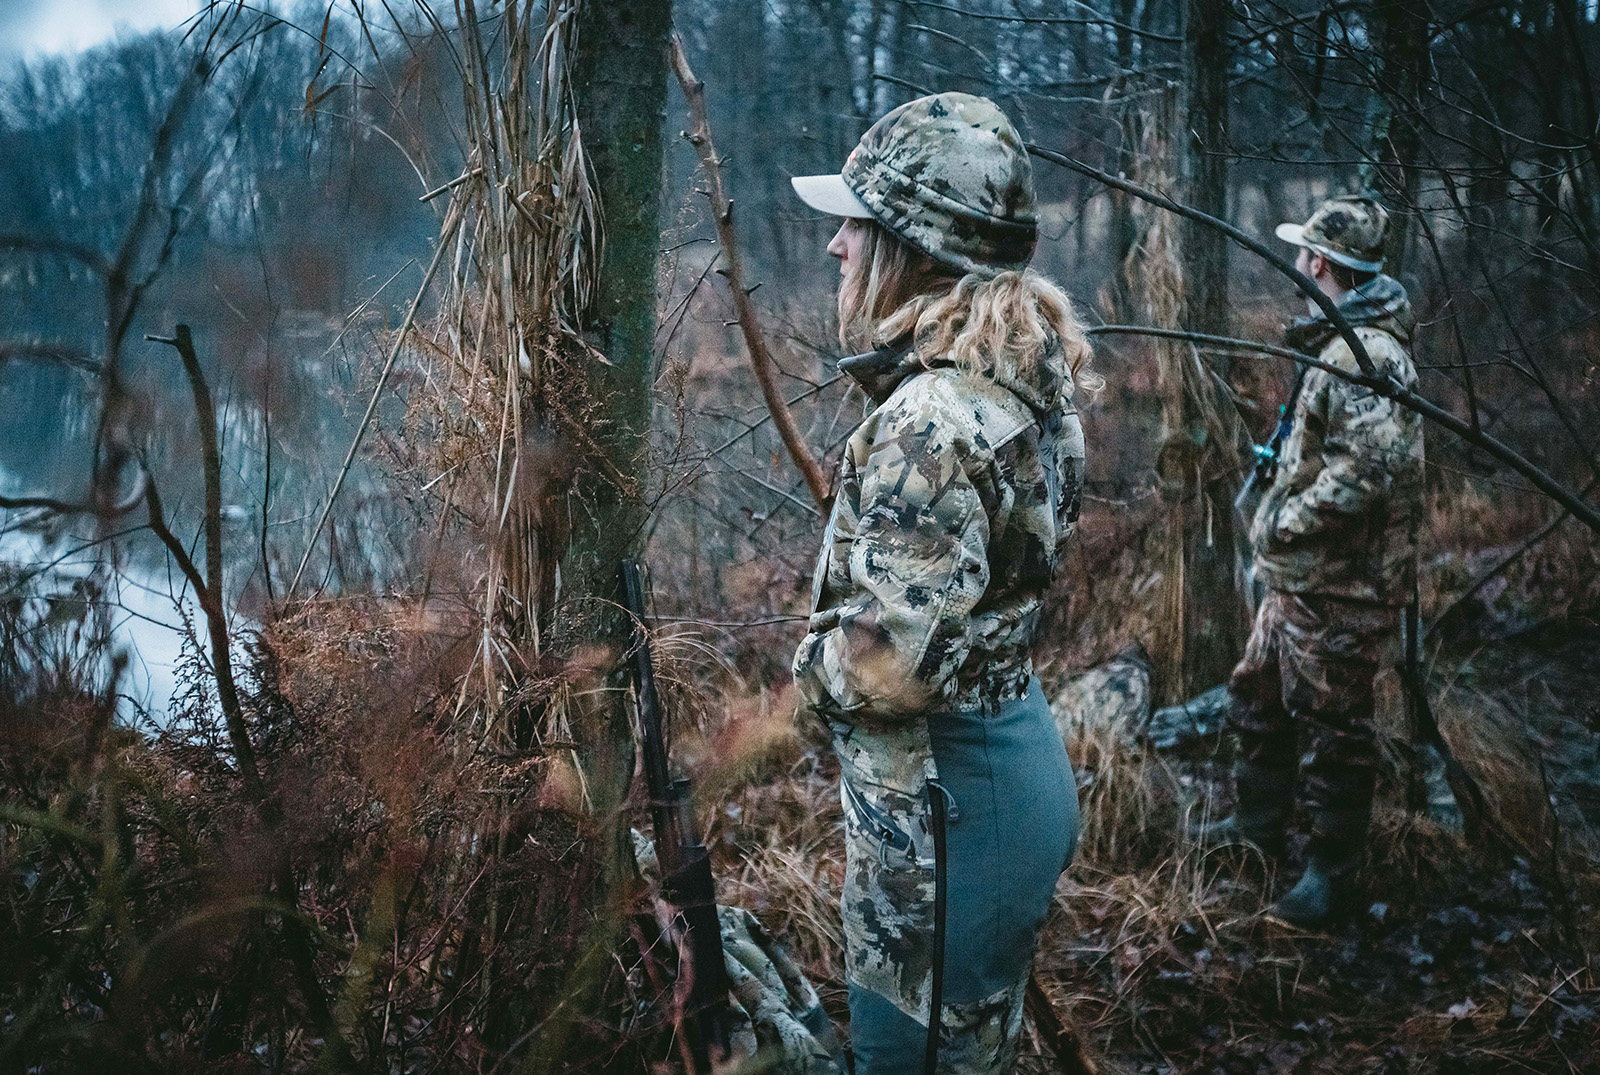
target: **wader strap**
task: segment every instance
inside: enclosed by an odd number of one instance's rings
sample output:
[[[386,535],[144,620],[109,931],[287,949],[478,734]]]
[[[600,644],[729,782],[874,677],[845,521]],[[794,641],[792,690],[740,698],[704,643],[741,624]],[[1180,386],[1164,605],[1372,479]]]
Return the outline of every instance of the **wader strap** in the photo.
[[[947,896],[947,874],[946,827],[948,818],[946,789],[936,781],[930,780],[928,784],[934,851],[934,929],[932,959],[932,975],[930,1012],[924,1062],[924,1075],[936,1075],[939,1041],[942,1018]]]

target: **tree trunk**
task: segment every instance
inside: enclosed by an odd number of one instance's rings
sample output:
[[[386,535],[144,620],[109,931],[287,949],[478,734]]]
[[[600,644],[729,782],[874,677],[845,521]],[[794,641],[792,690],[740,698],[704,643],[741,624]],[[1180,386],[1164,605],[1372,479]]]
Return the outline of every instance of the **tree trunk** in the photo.
[[[1369,160],[1362,168],[1364,185],[1378,192],[1390,214],[1391,222],[1385,250],[1385,272],[1397,277],[1403,269],[1412,225],[1417,177],[1415,162],[1420,146],[1418,103],[1428,64],[1430,12],[1427,0],[1377,0],[1372,11],[1378,58],[1375,89],[1369,110]]]
[[[1112,259],[1106,292],[1106,302],[1113,318],[1124,318],[1132,308],[1132,291],[1128,277],[1128,260],[1138,238],[1131,197],[1126,192],[1113,189],[1108,192],[1109,206],[1108,236]],[[1142,139],[1140,107],[1134,104],[1123,103],[1120,113],[1120,143],[1116,168],[1120,175],[1136,174],[1136,155]],[[1135,65],[1133,33],[1128,29],[1118,29],[1115,61],[1120,71],[1113,85],[1126,93],[1140,82],[1127,74]],[[1115,14],[1121,23],[1131,24],[1136,16],[1136,0],[1121,0]]]
[[[1184,491],[1183,501],[1172,506],[1187,516],[1183,537],[1183,654],[1181,684],[1167,685],[1175,700],[1224,681],[1241,652],[1245,622],[1242,599],[1235,591],[1232,502],[1239,486],[1235,414],[1220,386],[1229,372],[1224,358],[1203,356],[1186,364],[1181,428],[1168,429],[1169,440],[1188,441],[1184,452],[1170,452],[1169,458],[1186,460],[1186,474],[1168,474],[1169,486]],[[1228,0],[1197,0],[1184,8],[1182,60],[1181,134],[1177,141],[1185,201],[1213,217],[1227,219],[1227,144],[1230,9]],[[1182,225],[1180,247],[1186,323],[1191,330],[1224,336],[1229,332],[1228,241],[1220,232],[1188,220]]]
[[[1183,113],[1185,123],[1182,172],[1187,203],[1220,220],[1228,218],[1226,149],[1228,114],[1228,81],[1230,58],[1227,37],[1230,21],[1229,0],[1196,0],[1185,7],[1183,58]],[[1187,285],[1190,329],[1220,336],[1228,334],[1228,240],[1220,231],[1186,220],[1182,234],[1182,254]]]
[[[587,397],[596,409],[587,427],[589,461],[582,487],[569,491],[572,538],[562,562],[561,636],[602,655],[589,688],[569,692],[573,738],[586,746],[582,764],[592,805],[593,853],[602,873],[588,905],[596,917],[563,984],[561,1006],[540,1031],[523,1071],[555,1071],[571,1061],[567,1047],[578,1020],[592,1013],[611,970],[612,954],[625,923],[635,877],[626,801],[634,765],[633,736],[622,680],[629,624],[620,607],[619,560],[638,551],[647,514],[648,452],[653,397],[660,200],[671,0],[589,0],[581,9],[571,83],[578,91],[577,118],[606,232],[594,301],[583,326],[586,342],[606,359],[587,362]]]
[[[574,510],[572,541],[562,567],[568,620],[595,644],[620,654],[627,646],[628,622],[618,609],[618,563],[623,556],[637,552],[647,513],[648,445],[653,396],[660,197],[671,0],[608,0],[585,3],[580,20],[573,84],[579,88],[578,119],[605,225],[605,244],[595,300],[584,328],[587,340],[607,360],[589,362],[589,396],[601,409],[592,427],[593,451],[598,454],[591,487],[581,492],[584,502]],[[610,733],[590,742],[608,742],[610,757],[595,758],[596,812],[604,816],[603,798],[615,797],[611,808],[619,807],[633,769],[631,724],[616,691],[596,695],[591,719],[604,723]],[[625,841],[616,850],[620,857],[632,854]],[[626,838],[626,820],[619,817],[619,832]]]
[[[593,436],[609,467],[610,479],[595,483],[586,512],[574,521],[573,544],[562,569],[569,596],[608,597],[614,592],[617,560],[635,548],[644,521],[648,442],[654,373],[659,206],[663,155],[661,135],[665,109],[670,0],[590,0],[580,19],[573,83],[579,89],[578,120],[604,221],[605,245],[596,298],[584,328],[587,339],[609,363],[589,363],[591,395],[605,410]]]

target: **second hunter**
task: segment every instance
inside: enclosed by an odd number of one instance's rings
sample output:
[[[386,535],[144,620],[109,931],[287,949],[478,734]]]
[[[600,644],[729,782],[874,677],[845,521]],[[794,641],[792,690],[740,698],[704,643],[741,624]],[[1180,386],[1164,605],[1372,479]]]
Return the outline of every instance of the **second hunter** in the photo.
[[[1038,234],[1031,166],[1017,131],[991,100],[947,92],[909,102],[880,119],[862,138],[839,174],[795,179],[797,194],[815,209],[846,219],[827,251],[841,261],[840,333],[847,348],[871,349],[841,362],[875,407],[848,441],[815,575],[809,630],[794,659],[795,680],[804,705],[827,721],[841,763],[847,858],[842,910],[856,1075],[908,1072],[997,1073],[1013,1068],[1037,933],[1078,839],[1077,787],[1060,737],[1028,656],[1061,551],[1078,518],[1085,443],[1072,397],[1090,348],[1064,293],[1028,268]]]
[[[1238,804],[1234,815],[1213,825],[1210,836],[1244,837],[1281,860],[1298,788],[1311,811],[1307,865],[1298,882],[1272,909],[1277,916],[1300,925],[1322,925],[1350,902],[1371,815],[1379,752],[1374,724],[1374,678],[1398,631],[1401,609],[1413,596],[1424,477],[1422,420],[1416,413],[1326,370],[1302,366],[1271,449],[1275,476],[1251,523],[1255,573],[1265,589],[1244,657],[1231,676],[1232,720],[1240,742],[1234,770]],[[1418,378],[1408,350],[1413,318],[1404,288],[1382,270],[1388,216],[1374,199],[1349,195],[1325,202],[1305,224],[1282,224],[1277,236],[1301,248],[1296,266],[1338,305],[1380,373],[1409,388]],[[1319,309],[1290,328],[1289,344],[1350,375],[1359,371],[1353,351]],[[1301,766],[1301,730],[1310,733],[1311,758]]]

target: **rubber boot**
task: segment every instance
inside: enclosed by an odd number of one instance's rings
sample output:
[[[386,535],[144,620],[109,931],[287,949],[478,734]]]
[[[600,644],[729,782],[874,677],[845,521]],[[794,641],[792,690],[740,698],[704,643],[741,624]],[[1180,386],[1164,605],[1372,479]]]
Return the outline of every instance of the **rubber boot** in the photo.
[[[1364,809],[1338,812],[1325,810],[1316,812],[1305,871],[1295,886],[1268,911],[1271,915],[1301,927],[1321,927],[1347,909],[1356,890],[1355,880],[1361,861],[1370,814],[1369,801]]]
[[[1198,827],[1194,832],[1195,839],[1207,844],[1249,843],[1255,846],[1268,856],[1277,859],[1285,858],[1287,825],[1294,803],[1294,776],[1292,772],[1264,766],[1244,758],[1238,758],[1234,767],[1237,802],[1235,813]]]

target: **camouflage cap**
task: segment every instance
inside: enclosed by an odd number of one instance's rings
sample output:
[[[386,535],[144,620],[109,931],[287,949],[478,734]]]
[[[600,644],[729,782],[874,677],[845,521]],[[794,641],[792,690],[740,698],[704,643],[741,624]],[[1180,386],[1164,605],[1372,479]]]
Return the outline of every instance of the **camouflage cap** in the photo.
[[[900,106],[876,121],[852,151],[839,176],[798,178],[793,181],[797,193],[816,209],[844,216],[871,216],[904,241],[943,264],[960,271],[986,274],[1023,269],[1031,259],[1038,231],[1031,163],[1018,131],[990,99],[963,93],[950,92],[926,96]]]
[[[1379,272],[1383,270],[1384,250],[1389,216],[1375,198],[1361,195],[1343,195],[1325,201],[1304,225],[1285,223],[1277,227],[1276,234],[1280,239],[1312,250],[1346,267],[1364,272]]]

